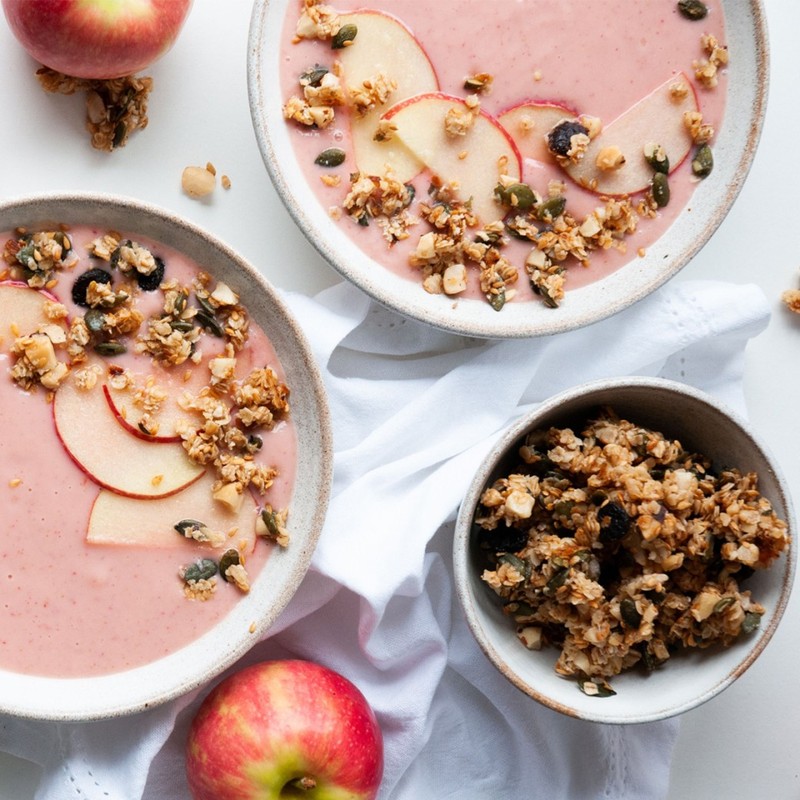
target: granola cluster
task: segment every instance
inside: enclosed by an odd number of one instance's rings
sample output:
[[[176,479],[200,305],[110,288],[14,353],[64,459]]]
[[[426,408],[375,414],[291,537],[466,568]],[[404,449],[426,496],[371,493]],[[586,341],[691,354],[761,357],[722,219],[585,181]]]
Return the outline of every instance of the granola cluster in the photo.
[[[8,268],[8,277],[26,282],[30,287],[38,289],[51,288],[56,284],[58,272],[74,268],[79,259],[73,248],[71,238],[66,231],[42,231],[30,232],[24,229],[17,229],[16,237],[6,241],[3,250],[3,259]]]
[[[519,464],[484,490],[475,517],[479,542],[489,562],[481,577],[503,602],[504,611],[516,623],[519,640],[531,650],[551,644],[561,650],[555,668],[559,674],[576,678],[587,693],[612,692],[604,680],[637,665],[653,670],[681,649],[726,646],[755,629],[764,611],[744,586],[751,572],[769,567],[788,546],[787,526],[758,489],[757,476],[726,468],[717,472],[706,457],[686,452],[680,442],[620,418],[608,408],[576,433],[571,428],[552,428],[529,434],[518,449]]]
[[[86,92],[86,126],[92,146],[96,149],[109,152],[126,144],[133,131],[144,129],[148,123],[147,109],[149,95],[153,87],[153,78],[130,76],[106,80],[90,80],[75,78],[42,66],[37,72],[37,78],[45,91],[67,95],[82,91]]]

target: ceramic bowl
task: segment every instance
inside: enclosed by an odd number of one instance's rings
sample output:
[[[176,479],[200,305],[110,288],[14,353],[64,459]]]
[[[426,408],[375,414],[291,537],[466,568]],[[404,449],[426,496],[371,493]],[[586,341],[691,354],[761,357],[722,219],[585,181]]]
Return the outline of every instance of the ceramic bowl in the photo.
[[[767,610],[756,633],[742,637],[730,648],[689,651],[675,655],[650,674],[634,669],[612,679],[611,684],[617,695],[599,698],[586,696],[578,689],[575,681],[558,676],[554,670],[558,648],[529,651],[517,639],[513,622],[503,615],[496,595],[480,579],[482,561],[477,550],[472,521],[481,493],[500,473],[508,453],[513,453],[526,433],[546,426],[580,420],[600,406],[610,406],[622,417],[679,439],[687,450],[709,456],[716,465],[736,466],[744,472],[755,471],[759,478],[759,489],[771,502],[778,516],[788,521],[790,535],[795,525],[788,489],[776,463],[744,421],[710,397],[683,384],[653,378],[630,378],[593,382],[555,396],[517,422],[500,437],[469,486],[458,517],[453,548],[456,586],[470,628],[482,650],[499,671],[520,690],[550,708],[580,719],[610,723],[636,723],[668,718],[702,704],[732,684],[758,657],[774,634],[788,601],[795,569],[796,553],[794,542],[769,569],[757,571],[744,585]]]
[[[111,717],[147,709],[204,684],[240,657],[267,632],[296,590],[306,572],[324,521],[331,479],[331,440],[329,416],[323,385],[305,337],[284,304],[256,268],[211,235],[167,211],[124,198],[89,194],[58,194],[7,201],[0,204],[0,231],[58,224],[89,224],[110,230],[129,231],[171,247],[199,263],[208,265],[213,277],[226,282],[245,299],[249,313],[271,339],[291,388],[292,412],[297,439],[297,479],[290,504],[291,542],[287,548],[276,548],[254,581],[251,589],[217,625],[184,648],[150,664],[122,672],[97,677],[64,679],[29,676],[0,670],[0,712],[25,717],[60,720],[85,720]]]
[[[297,14],[296,0],[256,0],[251,21],[248,52],[249,99],[256,136],[266,167],[279,194],[298,226],[332,267],[375,300],[403,315],[457,334],[495,338],[547,335],[582,327],[619,312],[649,294],[679,272],[702,247],[722,221],[740,190],[751,165],[761,131],[765,110],[768,79],[767,31],[761,0],[723,0],[730,56],[726,117],[713,143],[715,164],[712,176],[697,187],[690,203],[643,257],[636,257],[611,275],[584,287],[571,290],[559,308],[551,310],[538,301],[507,304],[499,314],[482,299],[454,301],[453,297],[425,293],[417,279],[408,280],[389,271],[365,254],[332,219],[316,197],[296,157],[282,110],[284,99],[277,78],[280,72],[284,24],[287,13]]]

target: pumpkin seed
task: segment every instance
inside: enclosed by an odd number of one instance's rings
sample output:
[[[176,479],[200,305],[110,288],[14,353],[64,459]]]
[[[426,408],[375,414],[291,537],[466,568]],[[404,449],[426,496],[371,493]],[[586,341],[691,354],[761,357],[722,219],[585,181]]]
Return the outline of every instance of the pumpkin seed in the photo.
[[[335,147],[324,149],[316,158],[314,163],[320,166],[331,168],[340,166],[345,161],[346,155],[342,149]]]
[[[101,331],[105,323],[105,314],[98,309],[93,308],[88,310],[84,316],[84,321],[90,332],[96,333]]]
[[[536,215],[538,219],[544,222],[551,222],[564,213],[566,205],[566,199],[563,195],[553,197],[539,204],[536,209]]]
[[[670,198],[670,190],[667,176],[661,172],[656,172],[653,177],[651,187],[652,196],[654,201],[660,209],[668,205]]]
[[[662,146],[654,142],[649,142],[643,149],[644,156],[649,166],[657,172],[668,174],[670,170],[670,162],[665,150]]]
[[[713,613],[720,613],[724,611],[728,608],[735,603],[735,598],[728,596],[720,599],[715,605],[713,609]]]
[[[108,341],[106,342],[100,342],[95,345],[94,349],[99,355],[110,356],[120,355],[126,352],[127,348],[122,343],[114,341]]]
[[[358,30],[355,24],[350,23],[342,26],[332,39],[331,44],[332,49],[341,49],[352,44],[357,35]]]
[[[115,126],[112,144],[112,148],[120,147],[124,141],[127,135],[127,125],[122,120]]]
[[[703,144],[696,152],[691,162],[692,172],[696,177],[703,178],[707,177],[712,171],[714,166],[714,162],[712,150],[708,144]]]
[[[187,332],[191,332],[194,328],[193,323],[187,320],[170,320],[170,325],[173,330],[186,333]]]
[[[226,582],[230,581],[226,574],[229,567],[240,564],[241,562],[239,551],[232,548],[225,552],[220,559],[219,564],[219,571],[221,575]]]
[[[223,339],[224,336],[224,331],[218,320],[212,315],[207,314],[205,311],[198,311],[195,318],[202,327],[213,335]]]
[[[188,583],[203,580],[208,580],[216,575],[218,570],[216,561],[210,559],[204,558],[193,563],[184,568],[183,573],[183,579]]]
[[[677,7],[682,16],[690,20],[695,21],[703,19],[708,15],[708,7],[700,0],[678,0]]]
[[[300,76],[299,81],[302,86],[307,86],[318,87],[325,75],[329,72],[328,68],[318,64],[303,72]]]
[[[519,557],[511,553],[504,553],[499,556],[497,561],[498,567],[504,564],[509,566],[514,569],[527,580],[530,575],[530,564]]]
[[[498,185],[495,190],[495,194],[501,203],[516,210],[524,211],[528,211],[539,202],[539,198],[531,187],[523,183],[517,183],[507,186]]]
[[[208,298],[202,295],[195,294],[195,296],[199,306],[204,311],[210,316],[215,316],[216,312],[216,308],[211,304]]]
[[[487,299],[491,307],[496,311],[501,311],[506,302],[506,298],[505,287],[503,287],[495,293],[487,293]]]
[[[276,538],[280,535],[281,531],[274,512],[264,507],[261,512],[261,518],[265,525],[270,536]]]
[[[176,297],[173,305],[174,313],[179,315],[182,314],[185,309],[187,301],[187,296],[184,292],[180,292]]]
[[[642,621],[642,617],[636,606],[635,601],[631,598],[625,597],[620,603],[620,615],[624,624],[628,627],[634,629],[638,629]]]
[[[195,519],[188,518],[180,521],[174,525],[175,530],[183,536],[187,536],[187,532],[198,531],[205,527],[205,524]]]
[[[549,596],[555,594],[559,588],[565,584],[569,575],[569,568],[559,568],[552,576],[547,583],[544,589],[544,594]]]
[[[741,632],[745,634],[749,634],[755,631],[759,627],[761,619],[761,614],[754,612],[747,612],[741,626]]]
[[[604,698],[616,695],[616,693],[606,681],[596,681],[588,679],[578,681],[578,687],[584,694],[588,696]]]

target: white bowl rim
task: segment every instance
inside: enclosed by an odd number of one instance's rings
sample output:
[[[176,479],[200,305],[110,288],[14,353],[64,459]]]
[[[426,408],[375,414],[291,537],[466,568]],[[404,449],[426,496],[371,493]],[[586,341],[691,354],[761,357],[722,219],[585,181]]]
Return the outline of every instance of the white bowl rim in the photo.
[[[211,249],[216,257],[235,270],[241,270],[242,280],[262,293],[261,298],[286,332],[280,334],[292,347],[277,343],[267,326],[261,324],[276,349],[283,368],[303,377],[308,392],[302,402],[313,410],[315,420],[301,421],[297,427],[299,451],[301,435],[316,441],[315,474],[308,478],[308,490],[315,498],[314,504],[303,500],[302,525],[292,546],[272,553],[262,573],[254,581],[250,592],[210,630],[177,651],[152,663],[117,673],[81,678],[65,678],[25,675],[0,669],[0,712],[22,718],[67,722],[81,722],[114,718],[151,709],[206,684],[240,658],[265,635],[290,600],[308,570],[325,519],[332,483],[332,438],[330,414],[322,378],[305,334],[276,290],[259,271],[232,248],[196,224],[160,206],[117,194],[86,191],[38,193],[0,200],[0,230],[9,230],[16,225],[63,221],[75,224],[106,224],[96,209],[104,208],[107,214],[131,215],[131,224],[121,229],[145,236],[180,250],[167,232],[201,249]],[[260,579],[272,562],[285,567],[286,581],[275,590]],[[298,480],[295,484],[292,505],[299,499]],[[147,228],[163,230],[162,237]]]
[[[251,117],[261,155],[278,194],[295,222],[320,255],[341,275],[379,303],[403,315],[448,332],[480,338],[522,338],[551,335],[588,325],[613,315],[649,295],[676,274],[698,253],[722,222],[742,188],[753,160],[764,123],[769,83],[768,33],[762,0],[722,0],[730,44],[737,54],[727,69],[737,79],[729,81],[727,111],[714,145],[715,159],[714,180],[705,181],[696,188],[691,204],[695,211],[683,209],[669,230],[648,249],[644,257],[635,259],[605,278],[567,294],[567,301],[554,310],[537,303],[508,304],[499,314],[481,300],[457,300],[427,293],[418,284],[386,270],[364,254],[325,214],[298,168],[281,111],[281,99],[274,85],[284,12],[290,0],[255,0],[249,28],[247,70]],[[670,246],[676,232],[678,240],[675,247]],[[747,53],[739,47],[747,43]]]
[[[794,540],[795,518],[791,494],[782,471],[768,449],[739,414],[707,393],[686,384],[658,377],[631,376],[595,380],[571,388],[552,396],[518,419],[500,434],[473,478],[459,509],[454,533],[453,558],[456,593],[468,625],[479,647],[499,672],[523,693],[547,707],[564,714],[587,721],[614,724],[639,724],[671,718],[703,704],[727,688],[753,664],[772,638],[785,611],[793,588],[797,558],[797,545]],[[607,700],[592,699],[596,705],[582,703],[568,704],[556,701],[545,692],[530,684],[504,661],[478,618],[476,599],[470,590],[472,566],[470,562],[470,540],[473,514],[481,493],[501,458],[522,435],[537,426],[538,420],[557,414],[559,408],[572,401],[585,399],[588,407],[592,395],[602,392],[626,389],[652,389],[674,393],[697,401],[729,419],[769,465],[789,529],[790,537],[788,549],[782,557],[784,563],[779,597],[767,625],[759,629],[758,638],[735,666],[694,696],[674,705],[655,705],[651,711],[619,712],[610,708]],[[664,673],[668,675],[670,663],[664,666]],[[563,680],[553,673],[554,679]]]

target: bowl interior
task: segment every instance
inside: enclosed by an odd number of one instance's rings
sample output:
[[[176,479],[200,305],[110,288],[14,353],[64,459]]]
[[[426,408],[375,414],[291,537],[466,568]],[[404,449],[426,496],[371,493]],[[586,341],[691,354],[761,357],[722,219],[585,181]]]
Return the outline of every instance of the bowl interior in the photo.
[[[458,301],[425,292],[417,282],[406,280],[379,266],[362,252],[333,221],[315,197],[296,159],[282,111],[283,100],[275,77],[279,74],[283,25],[287,11],[296,9],[292,0],[256,0],[251,21],[248,56],[248,76],[251,113],[258,144],[273,183],[293,218],[322,256],[342,275],[379,302],[411,318],[459,334],[491,338],[548,335],[581,327],[612,315],[651,293],[674,275],[698,252],[722,221],[741,188],[750,167],[760,134],[765,110],[768,79],[767,35],[761,0],[722,0],[731,57],[724,124],[715,136],[713,178],[698,185],[691,202],[662,237],[647,249],[645,256],[634,260],[604,279],[568,292],[567,300],[556,310],[539,303],[510,303],[499,314],[483,301]]]
[[[176,249],[209,268],[213,276],[228,283],[245,301],[250,314],[272,341],[292,390],[292,410],[297,438],[297,476],[291,502],[292,538],[290,547],[275,550],[247,593],[220,623],[186,647],[151,664],[115,674],[83,679],[38,678],[0,670],[0,712],[37,718],[75,720],[103,718],[143,710],[203,684],[236,660],[265,633],[294,593],[308,567],[325,515],[331,479],[331,438],[327,405],[321,379],[303,334],[272,287],[248,263],[221,242],[187,222],[163,210],[121,198],[80,194],[35,197],[0,204],[0,231],[60,224],[90,224],[139,234]]]
[[[688,652],[673,656],[663,667],[648,675],[635,670],[613,678],[616,695],[608,698],[587,697],[579,691],[574,681],[559,677],[553,670],[558,653],[556,647],[534,652],[526,650],[516,638],[513,623],[503,615],[496,597],[480,578],[481,562],[472,533],[472,518],[482,490],[500,474],[516,444],[529,431],[554,424],[562,425],[581,420],[602,405],[610,405],[619,415],[679,439],[685,448],[711,457],[717,467],[732,466],[759,474],[759,490],[769,499],[779,516],[788,521],[790,533],[794,523],[791,503],[782,478],[770,456],[747,429],[746,425],[706,396],[687,387],[656,379],[632,379],[621,381],[606,381],[559,395],[516,424],[498,441],[472,484],[459,512],[454,545],[454,561],[458,593],[474,636],[490,660],[517,688],[551,708],[582,719],[619,723],[651,721],[672,716],[699,705],[724,689],[754,661],[772,636],[789,598],[796,559],[794,543],[769,570],[757,572],[745,585],[766,609],[758,633],[740,639],[730,648]]]

